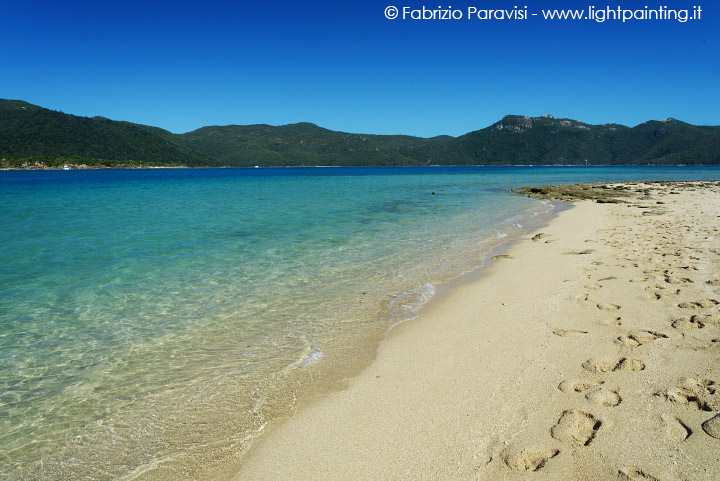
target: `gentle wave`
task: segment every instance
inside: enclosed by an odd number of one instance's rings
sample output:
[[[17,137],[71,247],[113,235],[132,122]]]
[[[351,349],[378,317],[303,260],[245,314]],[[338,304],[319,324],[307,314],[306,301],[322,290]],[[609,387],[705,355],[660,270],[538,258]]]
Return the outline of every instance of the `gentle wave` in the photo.
[[[311,365],[315,363],[323,357],[323,352],[319,348],[313,347],[307,355],[298,363],[298,367],[306,367]]]
[[[409,320],[416,318],[420,310],[436,293],[435,286],[429,283],[426,283],[412,290],[394,297],[388,304],[391,319],[396,323]]]

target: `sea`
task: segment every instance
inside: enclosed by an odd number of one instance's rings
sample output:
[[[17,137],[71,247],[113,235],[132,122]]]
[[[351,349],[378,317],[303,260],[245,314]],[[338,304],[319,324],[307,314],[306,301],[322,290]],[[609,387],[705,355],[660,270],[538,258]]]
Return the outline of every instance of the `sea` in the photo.
[[[223,479],[239,468],[242,454],[268,426],[287,417],[303,404],[339,388],[373,361],[379,344],[394,324],[411,321],[443,284],[487,264],[492,253],[551,219],[565,204],[527,198],[510,191],[521,186],[631,180],[720,180],[719,166],[291,168],[0,171],[0,478],[10,480]]]

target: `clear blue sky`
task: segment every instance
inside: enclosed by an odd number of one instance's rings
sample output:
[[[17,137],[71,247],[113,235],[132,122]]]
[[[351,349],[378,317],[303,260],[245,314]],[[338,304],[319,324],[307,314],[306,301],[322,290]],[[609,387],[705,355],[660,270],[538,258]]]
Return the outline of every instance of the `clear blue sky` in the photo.
[[[612,0],[611,8],[702,7],[702,20],[683,23],[675,21],[545,21],[540,19],[493,21],[467,20],[467,7],[507,9],[527,6],[530,13],[556,8],[606,7],[608,1],[528,1],[462,0],[448,2],[413,0],[255,1],[60,1],[6,0],[0,3],[0,97],[22,100],[75,115],[100,116],[158,126],[179,134],[207,125],[266,123],[276,125],[306,121],[335,130],[378,134],[457,135],[489,126],[506,114],[538,115],[551,114],[596,124],[615,122],[633,126],[647,120],[671,117],[701,125],[720,125],[720,4],[706,0]],[[383,11],[389,6],[420,8],[451,7],[464,13],[463,20],[416,21],[386,18]]]

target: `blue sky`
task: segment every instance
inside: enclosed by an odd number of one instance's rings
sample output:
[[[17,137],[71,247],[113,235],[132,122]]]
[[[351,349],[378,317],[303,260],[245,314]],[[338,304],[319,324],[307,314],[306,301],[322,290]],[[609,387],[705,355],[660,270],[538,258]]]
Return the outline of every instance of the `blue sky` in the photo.
[[[702,20],[683,23],[675,21],[545,21],[536,16],[525,20],[467,20],[467,9],[512,9],[516,6],[540,13],[542,9],[605,7],[608,1],[526,1],[465,0],[448,2],[415,0],[372,0],[228,2],[82,1],[51,2],[6,0],[0,4],[0,62],[0,96],[78,115],[105,117],[157,126],[178,133],[209,125],[268,123],[274,125],[306,121],[334,130],[375,134],[458,135],[489,126],[506,114],[538,115],[549,114],[597,124],[612,122],[633,126],[646,120],[672,117],[699,125],[720,125],[720,5],[702,0],[614,1],[609,6],[629,9],[666,7],[680,9],[702,6]],[[463,20],[387,20],[383,11],[387,6],[461,10]]]

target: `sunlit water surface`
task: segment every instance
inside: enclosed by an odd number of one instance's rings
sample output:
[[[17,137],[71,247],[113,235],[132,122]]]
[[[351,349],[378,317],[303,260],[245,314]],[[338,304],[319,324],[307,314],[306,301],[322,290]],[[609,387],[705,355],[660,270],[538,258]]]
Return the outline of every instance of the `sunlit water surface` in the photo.
[[[637,179],[719,179],[720,169],[707,167],[681,168],[497,168],[473,168],[341,168],[0,172],[0,477],[8,479],[62,479],[209,478],[236,465],[238,455],[272,418],[290,414],[303,390],[327,388],[370,362],[377,343],[392,324],[412,318],[441,283],[483,265],[490,249],[550,217],[553,205],[510,193],[513,186]]]

